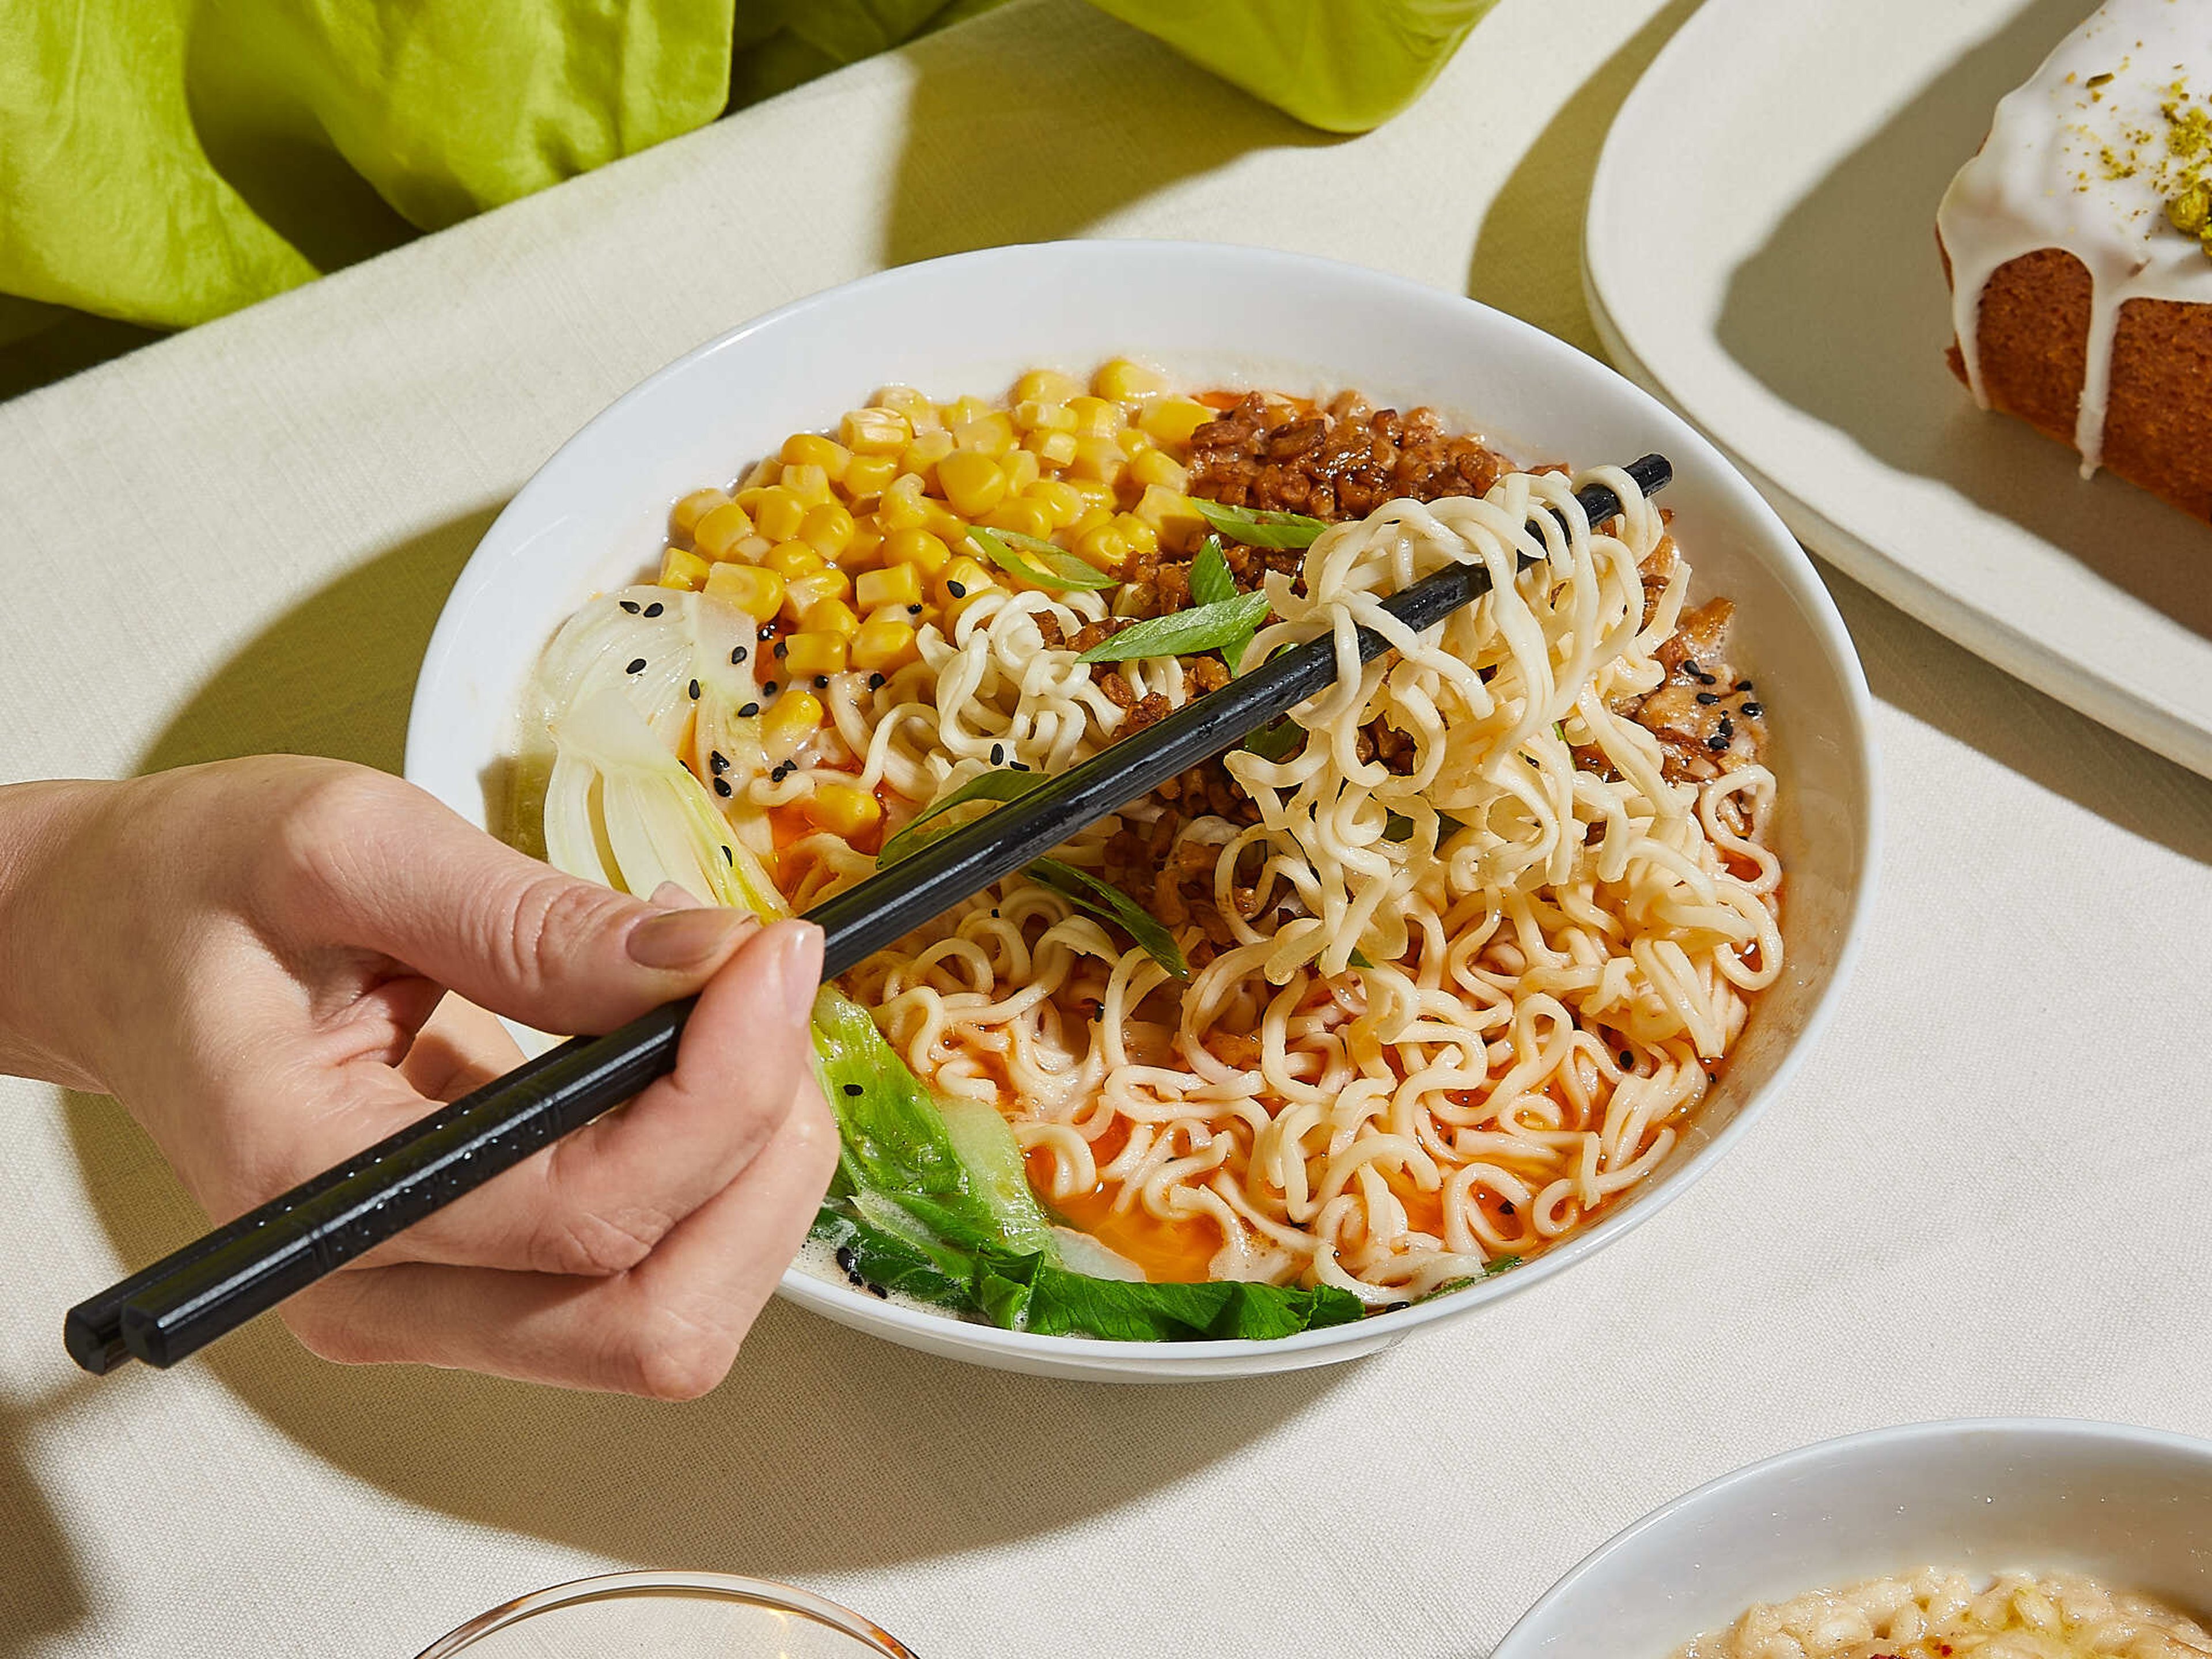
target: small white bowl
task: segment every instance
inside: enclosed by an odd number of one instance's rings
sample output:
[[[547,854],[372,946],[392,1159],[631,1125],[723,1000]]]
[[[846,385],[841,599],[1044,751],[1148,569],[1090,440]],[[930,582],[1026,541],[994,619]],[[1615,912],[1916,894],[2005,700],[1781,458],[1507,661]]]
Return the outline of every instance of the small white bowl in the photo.
[[[1710,1168],[1778,1091],[1822,1024],[1851,963],[1875,867],[1876,819],[1869,696],[1848,635],[1816,573],[1783,525],[1738,473],[1685,422],[1603,365],[1525,323],[1456,296],[1358,267],[1258,249],[1198,244],[1085,241],[999,248],[893,270],[793,303],[700,347],[618,399],[556,453],[501,514],[458,580],[429,645],[411,709],[404,775],[477,823],[486,824],[523,686],[556,625],[592,592],[628,581],[658,559],[668,505],[682,492],[734,476],[794,430],[824,428],[881,384],[908,382],[941,399],[963,392],[1000,397],[1022,369],[1048,364],[1082,372],[1117,354],[1148,360],[1186,384],[1244,384],[1301,392],[1350,387],[1402,408],[1426,403],[1521,460],[1626,461],[1656,449],[1673,459],[1676,479],[1665,495],[1703,591],[1735,599],[1741,659],[1769,703],[1784,813],[1778,833],[1788,873],[1786,973],[1765,995],[1715,1094],[1661,1170],[1608,1217],[1523,1267],[1462,1292],[1366,1321],[1277,1340],[1137,1345],[1011,1333],[902,1308],[794,1269],[782,1292],[823,1316],[919,1349],[1020,1371],[1127,1381],[1182,1381],[1305,1368],[1368,1353],[1432,1321],[1463,1315],[1548,1279],[1647,1218]]]
[[[1693,1635],[1729,1626],[1748,1606],[1927,1566],[2089,1574],[2114,1589],[2148,1594],[2201,1622],[2212,1617],[2212,1443],[2147,1429],[2059,1419],[1939,1421],[1875,1431],[1794,1450],[1718,1478],[1636,1522],[1567,1573],[1508,1633],[1491,1659],[1663,1659]]]

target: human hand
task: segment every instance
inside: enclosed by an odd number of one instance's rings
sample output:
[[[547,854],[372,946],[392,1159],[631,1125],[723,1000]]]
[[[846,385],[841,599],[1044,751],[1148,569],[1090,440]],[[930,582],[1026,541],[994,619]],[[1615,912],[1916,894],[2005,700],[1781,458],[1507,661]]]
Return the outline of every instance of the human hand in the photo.
[[[808,1013],[821,971],[820,930],[701,907],[672,885],[648,902],[572,878],[495,842],[404,781],[338,762],[270,757],[182,769],[120,783],[39,783],[0,789],[0,1067],[113,1095],[132,1112],[219,1224],[518,1065],[521,1054],[492,1013],[562,1033],[607,1031],[662,1002],[698,992],[672,1075],[283,1305],[280,1315],[310,1350],[337,1361],[413,1360],[569,1386],[690,1399],[714,1387],[804,1237],[836,1158],[836,1126],[812,1079]]]

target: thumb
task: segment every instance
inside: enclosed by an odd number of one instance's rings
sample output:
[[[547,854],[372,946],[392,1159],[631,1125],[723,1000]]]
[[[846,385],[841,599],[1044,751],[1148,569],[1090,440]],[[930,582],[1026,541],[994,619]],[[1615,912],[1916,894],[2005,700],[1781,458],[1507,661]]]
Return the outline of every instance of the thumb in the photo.
[[[322,928],[337,920],[348,935],[341,942],[386,954],[479,1006],[544,1030],[568,1034],[608,1031],[659,1004],[697,992],[759,925],[749,914],[701,905],[671,883],[647,902],[562,872],[484,834],[414,787],[402,784],[386,798],[358,805],[345,832],[348,857],[325,866]]]

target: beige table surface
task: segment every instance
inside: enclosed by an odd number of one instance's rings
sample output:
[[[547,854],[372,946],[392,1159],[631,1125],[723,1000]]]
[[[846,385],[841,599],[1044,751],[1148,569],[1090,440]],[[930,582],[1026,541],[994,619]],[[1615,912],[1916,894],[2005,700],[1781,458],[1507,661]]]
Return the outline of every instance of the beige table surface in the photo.
[[[1284,1379],[1154,1390],[1031,1381],[921,1358],[775,1306],[718,1394],[690,1407],[568,1396],[459,1375],[328,1367],[258,1328],[171,1375],[75,1376],[57,1340],[64,1305],[195,1231],[197,1215],[147,1144],[109,1103],[0,1080],[0,1656],[324,1655],[403,1659],[472,1611],[536,1584],[636,1563],[733,1570],[793,1580],[868,1610],[929,1656],[1133,1653],[1480,1655],[1552,1578],[1624,1522],[1703,1478],[1805,1440],[1896,1420],[1978,1413],[2086,1414],[2212,1434],[2206,1194],[2212,1183],[2212,787],[2089,725],[1839,580],[1835,586],[1877,696],[1890,813],[1881,891],[1855,986],[1796,1085],[1716,1175],[1630,1239],[1561,1279],[1358,1365]],[[647,370],[751,313],[878,266],[990,243],[1079,234],[1207,235],[1359,259],[1503,306],[1595,349],[1576,280],[1581,202],[1609,113],[1686,9],[1644,0],[1506,0],[1423,103],[1387,131],[1352,143],[1320,140],[1070,0],[1036,0],[0,410],[0,776],[95,774],[284,747],[397,765],[416,659],[448,583],[498,507],[563,436]]]

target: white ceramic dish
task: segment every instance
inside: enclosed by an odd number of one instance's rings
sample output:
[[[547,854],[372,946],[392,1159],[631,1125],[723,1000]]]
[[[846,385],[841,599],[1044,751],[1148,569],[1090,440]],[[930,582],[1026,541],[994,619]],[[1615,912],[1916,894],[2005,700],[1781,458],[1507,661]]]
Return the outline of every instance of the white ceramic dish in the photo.
[[[1622,107],[1604,148],[1585,223],[1584,280],[1600,334],[1620,368],[1699,424],[1752,477],[1807,544],[1859,580],[2016,676],[2195,770],[2212,775],[2212,530],[2108,475],[2082,483],[2073,453],[2013,420],[1979,412],[1944,364],[1951,315],[1932,226],[1942,191],[1985,135],[1991,110],[2091,9],[2086,0],[1709,0],[1674,35]]]
[[[1565,1576],[1509,1632],[1491,1659],[1662,1659],[1694,1634],[1729,1625],[1748,1605],[1923,1566],[2087,1573],[2116,1588],[2151,1595],[2202,1622],[2212,1618],[2212,1443],[2142,1429],[2051,1419],[1927,1423],[1887,1429],[1806,1447],[1727,1474],[1672,1502],[1620,1533]]]
[[[823,426],[880,384],[907,381],[944,398],[964,392],[1000,396],[1022,368],[1046,362],[1084,370],[1119,352],[1142,356],[1183,380],[1319,389],[1349,386],[1403,406],[1428,402],[1487,431],[1510,454],[1625,459],[1656,449],[1674,460],[1677,481],[1666,495],[1703,587],[1738,601],[1742,659],[1769,702],[1787,811],[1779,833],[1789,875],[1787,972],[1767,994],[1712,1099],[1660,1172],[1613,1214],[1525,1267],[1451,1297],[1283,1341],[1136,1345],[1012,1334],[893,1305],[794,1269],[782,1292],[827,1317],[939,1354],[1032,1372],[1133,1381],[1178,1381],[1308,1367],[1368,1353],[1413,1329],[1542,1283],[1637,1224],[1696,1181],[1778,1091],[1822,1023],[1851,961],[1875,862],[1875,805],[1868,694],[1848,637],[1813,568],[1759,495],[1686,424],[1601,365],[1525,324],[1459,298],[1354,267],[1249,248],[1111,241],[1004,248],[902,268],[797,302],[699,348],[616,402],[558,452],[507,505],[462,574],[438,623],[416,690],[405,775],[480,825],[510,740],[512,713],[541,647],[576,604],[655,561],[669,501],[702,482],[730,477],[794,429]]]

